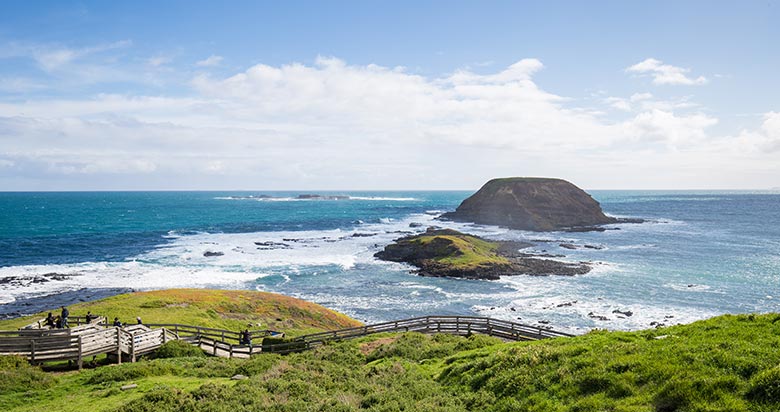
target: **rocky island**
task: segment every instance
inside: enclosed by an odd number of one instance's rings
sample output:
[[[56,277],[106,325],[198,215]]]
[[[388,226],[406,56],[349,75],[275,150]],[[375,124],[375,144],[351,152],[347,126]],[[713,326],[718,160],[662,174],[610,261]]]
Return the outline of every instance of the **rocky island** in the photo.
[[[583,190],[571,183],[562,179],[546,178],[513,177],[489,180],[481,189],[461,203],[455,211],[443,214],[440,218],[446,220],[469,222],[507,227],[512,229],[536,231],[553,231],[560,230],[569,231],[606,230],[599,225],[614,223],[636,223],[642,221],[637,219],[619,219],[607,216],[603,212],[598,202]]]
[[[425,233],[400,238],[374,255],[379,259],[410,264],[418,268],[417,273],[422,276],[453,277],[473,279],[496,280],[501,276],[516,275],[570,275],[584,274],[590,272],[590,266],[586,263],[570,263],[550,259],[546,256],[540,256],[519,252],[522,249],[533,245],[528,242],[491,241],[472,235],[448,229],[429,228]]]

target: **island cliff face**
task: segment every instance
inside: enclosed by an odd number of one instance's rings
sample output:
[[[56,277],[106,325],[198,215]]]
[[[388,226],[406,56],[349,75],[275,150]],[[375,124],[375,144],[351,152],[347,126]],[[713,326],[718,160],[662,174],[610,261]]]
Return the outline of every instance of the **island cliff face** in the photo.
[[[561,179],[545,178],[511,177],[490,180],[481,189],[461,203],[455,211],[443,214],[442,219],[503,226],[513,229],[536,231],[545,231],[574,229],[619,222],[617,219],[606,216],[598,203],[587,193],[570,182]]]

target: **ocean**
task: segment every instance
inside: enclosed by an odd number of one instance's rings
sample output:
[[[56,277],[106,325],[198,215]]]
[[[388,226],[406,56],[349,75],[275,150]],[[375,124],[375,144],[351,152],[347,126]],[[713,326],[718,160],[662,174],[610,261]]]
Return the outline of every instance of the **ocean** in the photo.
[[[503,228],[435,220],[441,212],[452,210],[472,192],[448,191],[386,192],[316,192],[321,198],[298,198],[306,192],[126,192],[0,193],[0,317],[15,317],[79,301],[128,291],[184,287],[244,289],[275,292],[313,301],[368,323],[431,314],[483,315],[579,333],[595,328],[633,330],[692,321],[726,313],[780,312],[780,192],[689,191],[590,191],[609,216],[644,218],[646,223],[609,225],[613,230],[583,233],[514,231]],[[372,255],[394,239],[433,225],[451,228],[493,239],[524,240],[536,243],[531,252],[566,255],[564,260],[592,262],[593,270],[585,275],[569,277],[512,276],[493,281],[419,277],[403,264],[379,261]],[[561,244],[574,244],[578,249],[566,249]]]

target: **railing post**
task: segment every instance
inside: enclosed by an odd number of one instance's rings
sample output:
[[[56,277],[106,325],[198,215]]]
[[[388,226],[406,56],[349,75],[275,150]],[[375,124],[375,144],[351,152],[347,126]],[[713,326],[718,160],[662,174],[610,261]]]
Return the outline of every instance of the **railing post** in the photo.
[[[131,333],[130,339],[130,343],[131,361],[132,363],[136,362],[135,349],[135,340]]]
[[[30,340],[31,344],[31,363],[35,364],[35,340],[33,339]]]
[[[78,337],[78,357],[77,362],[78,366],[78,370],[82,370],[83,364],[83,354],[82,337],[80,334]]]
[[[121,335],[118,327],[114,327],[115,332],[116,330],[117,338],[117,364],[121,364],[122,360],[121,343]]]
[[[163,344],[167,343],[167,336],[165,328],[161,328],[162,334],[162,342]]]

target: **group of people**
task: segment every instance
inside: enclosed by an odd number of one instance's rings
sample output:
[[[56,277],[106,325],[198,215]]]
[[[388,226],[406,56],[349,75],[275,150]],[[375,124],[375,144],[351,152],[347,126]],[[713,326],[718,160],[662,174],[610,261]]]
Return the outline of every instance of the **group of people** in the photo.
[[[61,306],[61,315],[54,317],[51,311],[48,314],[44,323],[47,327],[60,329],[69,327],[68,319],[69,315],[69,311],[66,306]],[[253,325],[249,324],[245,329],[240,332],[239,340],[239,344],[243,345],[252,346],[252,334],[248,329]],[[85,317],[87,325],[99,317],[91,313],[91,311],[88,311]],[[121,322],[118,317],[115,317],[112,326],[119,327],[127,326]],[[141,318],[137,316],[136,320],[139,325],[143,324]]]
[[[123,324],[119,319],[118,317],[115,317],[113,322],[112,326],[119,327],[127,326],[127,324]],[[137,319],[136,320],[138,325],[143,325],[142,320],[140,316],[135,318]]]
[[[44,324],[50,328],[55,328],[60,329],[69,327],[68,316],[69,318],[69,311],[66,306],[61,306],[61,315],[54,317],[50,311],[45,319]]]
[[[60,316],[55,316],[50,311],[44,321],[44,325],[52,329],[60,329],[69,328],[69,321],[68,319],[70,314],[68,308],[62,305]],[[88,311],[85,317],[85,323],[87,324],[91,323],[99,317],[91,313],[91,311]],[[112,326],[121,327],[126,326],[120,321],[118,317],[115,317]],[[141,318],[137,316],[136,320],[138,325],[142,324]]]

